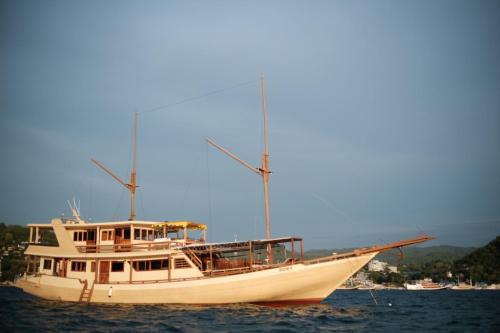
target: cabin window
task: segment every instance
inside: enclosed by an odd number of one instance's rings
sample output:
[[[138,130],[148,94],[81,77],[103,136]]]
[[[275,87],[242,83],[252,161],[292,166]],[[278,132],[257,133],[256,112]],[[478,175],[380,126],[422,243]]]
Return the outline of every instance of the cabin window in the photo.
[[[148,230],[148,239],[149,241],[153,241],[153,230]]]
[[[140,240],[141,238],[141,229],[134,229],[134,240]]]
[[[112,262],[111,267],[111,272],[123,272],[124,270],[124,262]]]
[[[73,239],[75,240],[73,241],[86,241],[87,239],[87,232],[85,231],[75,231],[73,235],[74,235]]]
[[[96,268],[96,263],[97,262],[93,261],[91,263],[91,272],[95,272]]]
[[[191,268],[191,266],[187,261],[186,259],[182,258],[176,258],[175,261],[175,267],[176,269],[187,268]]]
[[[43,265],[43,269],[47,270],[51,270],[52,268],[52,260],[50,259],[44,259]]]
[[[86,270],[86,262],[76,261],[72,261],[71,264],[71,269],[72,271],[85,272]]]
[[[103,230],[101,236],[102,234],[101,240],[105,241],[109,240],[113,240],[113,230]]]
[[[168,269],[168,259],[163,259],[165,260],[152,260],[151,263],[151,270],[159,270]]]
[[[126,239],[130,239],[130,229],[124,229],[124,231],[123,238]]]
[[[135,261],[133,262],[133,266],[134,270],[139,271],[161,270],[165,270],[168,269],[168,259],[159,259],[157,260],[147,260]]]
[[[148,270],[147,266],[147,262],[145,261],[140,261],[136,262],[137,269],[135,270],[145,271],[143,270]]]
[[[147,230],[145,229],[141,229],[141,239],[143,240],[147,240]]]
[[[96,240],[95,239],[95,231],[88,231],[87,234],[87,240],[92,241]]]

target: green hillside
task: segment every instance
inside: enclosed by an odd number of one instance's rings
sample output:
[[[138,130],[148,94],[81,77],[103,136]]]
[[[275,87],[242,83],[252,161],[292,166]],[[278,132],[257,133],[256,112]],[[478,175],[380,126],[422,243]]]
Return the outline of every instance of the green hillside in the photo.
[[[442,246],[420,247],[413,247],[403,248],[403,258],[400,260],[400,252],[395,250],[379,254],[376,259],[387,262],[392,265],[407,265],[411,264],[418,265],[422,265],[429,262],[435,261],[452,262],[462,258],[476,249],[472,247],[461,247],[441,245]]]
[[[23,273],[25,268],[23,252],[24,250],[24,246],[20,244],[27,241],[29,236],[29,228],[17,225],[5,225],[4,223],[0,223],[0,245],[1,267],[1,276],[0,281],[10,280],[11,282],[17,276]]]
[[[485,246],[478,249],[470,253],[461,259],[454,262],[454,270],[459,274],[466,278],[472,277],[472,281],[479,281],[489,283],[500,283],[500,236],[497,236],[496,238]]]
[[[420,266],[426,263],[438,260],[451,263],[454,261],[462,258],[476,249],[471,247],[463,247],[449,246],[441,245],[443,246],[421,247],[407,247],[403,248],[403,256],[401,260],[399,250],[394,250],[382,253],[377,255],[376,259],[389,263],[391,265],[411,265],[409,264]],[[352,251],[352,249],[334,249],[330,250],[312,250],[306,251],[304,255],[307,259],[330,255],[334,252],[337,253]]]

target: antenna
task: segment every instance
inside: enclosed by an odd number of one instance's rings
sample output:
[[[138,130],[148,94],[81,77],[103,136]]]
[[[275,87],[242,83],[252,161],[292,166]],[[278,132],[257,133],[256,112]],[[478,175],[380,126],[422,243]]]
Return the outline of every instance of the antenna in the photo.
[[[137,144],[136,146],[137,136],[137,130],[138,116],[137,111],[134,115],[133,140],[133,158],[132,169],[130,177],[130,181],[131,182],[127,183],[117,176],[110,170],[101,163],[91,157],[91,161],[102,169],[118,182],[130,191],[130,213],[129,220],[131,221],[135,220],[135,192],[137,187],[136,182],[136,152]]]
[[[74,217],[79,224],[81,224],[86,223],[81,219],[80,215],[80,211],[79,204],[77,205],[75,198],[73,196],[73,200],[72,204],[68,199],[67,202],[71,210]]]

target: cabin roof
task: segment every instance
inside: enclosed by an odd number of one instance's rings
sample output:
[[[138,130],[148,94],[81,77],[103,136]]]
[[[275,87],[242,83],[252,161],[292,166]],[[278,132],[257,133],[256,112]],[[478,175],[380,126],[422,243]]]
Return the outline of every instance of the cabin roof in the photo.
[[[159,223],[153,225],[153,227],[160,228],[164,227],[165,226],[168,231],[174,231],[185,228],[193,230],[207,230],[207,226],[205,224],[197,223],[189,221],[168,221]]]
[[[282,237],[280,238],[266,239],[246,241],[224,242],[212,243],[194,244],[186,245],[181,248],[202,249],[209,249],[210,246],[215,247],[224,248],[228,248],[242,246],[248,246],[250,242],[254,245],[274,244],[291,242],[296,241],[302,241],[302,238],[296,237]]]
[[[64,223],[64,226],[69,229],[86,229],[98,227],[104,227],[125,226],[133,224],[134,226],[155,227],[159,228],[160,227],[166,226],[168,231],[176,231],[185,228],[193,230],[207,230],[207,226],[205,224],[197,223],[189,221],[157,221],[114,221],[110,222],[102,222],[68,223]],[[45,224],[28,224],[28,227],[51,228],[53,223],[47,223]]]

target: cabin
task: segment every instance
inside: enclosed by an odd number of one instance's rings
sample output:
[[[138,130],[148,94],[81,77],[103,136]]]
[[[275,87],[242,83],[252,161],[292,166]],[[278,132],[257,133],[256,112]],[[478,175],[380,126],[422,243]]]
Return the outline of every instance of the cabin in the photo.
[[[105,283],[116,282],[131,283],[137,281],[156,281],[198,277],[203,276],[183,251],[174,251],[174,249],[188,245],[206,243],[206,225],[188,221],[160,222],[131,221],[94,223],[78,223],[72,220],[54,219],[51,224],[29,224],[29,246],[26,252],[27,274],[42,274]]]
[[[250,271],[266,269],[278,265],[289,265],[303,260],[302,238],[283,238],[242,242],[206,243],[206,225],[189,221],[167,221],[161,222],[139,221],[128,221],[89,223],[80,220],[60,219],[53,219],[51,224],[29,224],[29,246],[25,253],[27,265],[26,270],[28,275],[39,274],[104,284],[127,283],[150,283],[175,281],[223,275],[239,274]],[[295,247],[296,241],[301,246]],[[295,252],[300,249],[300,255]]]

